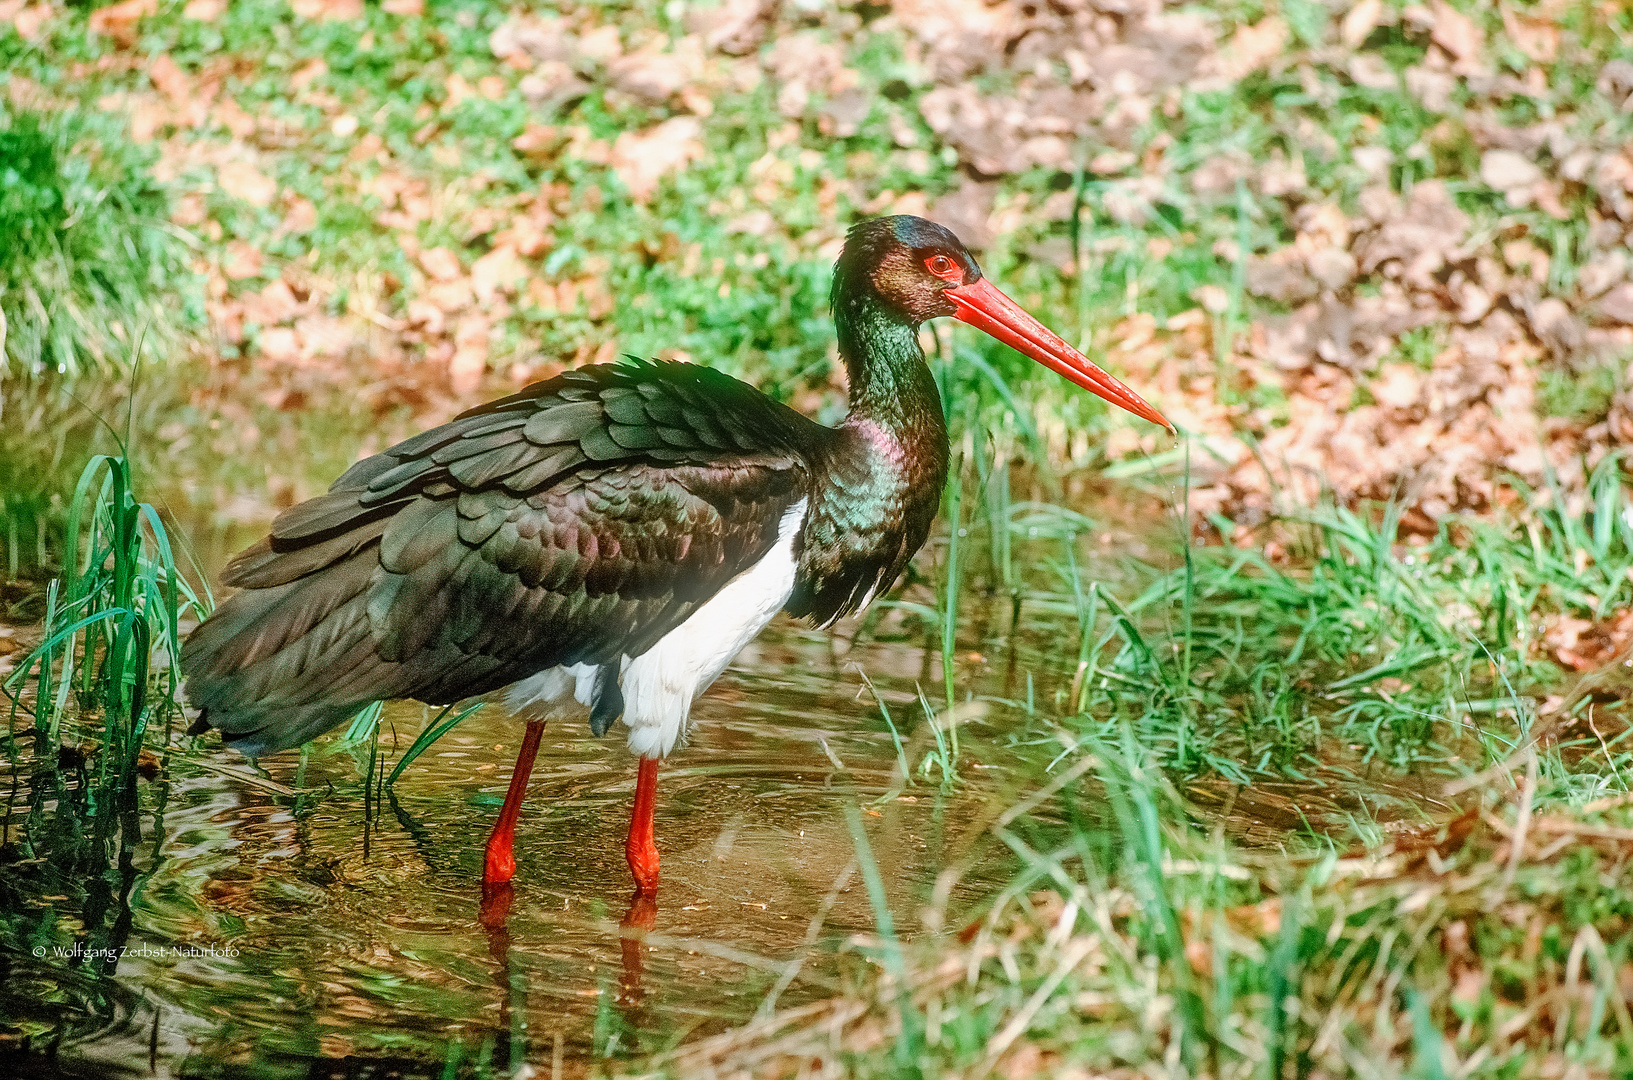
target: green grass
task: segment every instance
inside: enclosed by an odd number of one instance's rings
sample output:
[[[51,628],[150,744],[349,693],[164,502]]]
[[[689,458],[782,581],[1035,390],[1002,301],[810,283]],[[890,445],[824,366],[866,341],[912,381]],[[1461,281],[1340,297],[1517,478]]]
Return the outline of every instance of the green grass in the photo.
[[[1034,847],[1024,829],[997,829],[1028,867],[957,941],[911,951],[916,1056],[909,1071],[883,1052],[862,1050],[869,1040],[899,1041],[901,1008],[893,996],[859,997],[867,1010],[804,1015],[809,1036],[771,1022],[754,1033],[780,1050],[770,1065],[833,1064],[856,1076],[944,1075],[997,1069],[1003,1074],[1139,1071],[1156,1061],[1189,1075],[1534,1076],[1573,1064],[1603,1076],[1633,1070],[1633,1028],[1619,975],[1633,947],[1633,910],[1617,827],[1547,812],[1552,793],[1544,780],[1527,808],[1549,831],[1529,834],[1525,857],[1511,870],[1507,837],[1519,829],[1513,789],[1482,825],[1474,797],[1465,816],[1401,833],[1381,851],[1312,846],[1287,858],[1224,841],[1151,763],[1127,732],[1088,748],[1097,783],[1070,786],[1062,800],[1092,816],[1101,800],[1113,807],[1112,828],[1082,828],[1064,842]],[[758,1059],[753,1039],[703,1059],[719,1069]],[[683,1051],[673,1059],[683,1075],[703,1064]]]
[[[1125,557],[1121,572],[1080,565],[1078,549],[1094,522],[1031,508],[994,516],[962,541],[965,594],[1008,609],[1001,559],[1063,542],[1063,557],[1025,583],[1025,611],[1076,617],[1078,638],[1038,644],[1030,657],[1057,680],[1038,711],[1059,752],[1031,796],[999,816],[991,830],[1026,867],[1007,887],[946,921],[963,933],[923,939],[906,951],[906,975],[886,966],[823,1011],[767,1020],[659,1061],[669,1073],[828,1064],[859,1076],[1138,1070],[1158,1060],[1192,1075],[1537,1076],[1570,1061],[1606,1075],[1633,1072],[1633,1030],[1620,973],[1633,954],[1633,880],[1622,856],[1630,813],[1627,680],[1611,667],[1585,679],[1562,673],[1536,629],[1558,614],[1601,622],[1633,605],[1633,542],[1618,459],[1595,470],[1586,507],[1570,513],[1539,499],[1523,524],[1447,520],[1436,536],[1403,544],[1390,506],[1363,513],[1335,509],[1266,526],[1283,555],[1225,545],[1174,552],[1170,569]],[[957,647],[1001,650],[1002,624],[972,615]],[[994,468],[962,501],[993,506]],[[895,934],[881,917],[879,938],[859,955],[888,955]],[[1048,803],[1070,824],[1064,833],[1027,812]]]
[[[136,868],[141,844],[162,838],[163,801],[153,810],[138,799],[138,777],[159,775],[168,765],[180,712],[178,672],[168,660],[179,653],[181,620],[208,612],[210,600],[194,592],[180,576],[167,531],[152,506],[136,501],[128,461],[101,456],[88,463],[67,507],[67,573],[50,584],[41,640],[0,686],[10,705],[6,749],[12,775],[31,779],[23,802],[12,796],[0,849],[7,871],[0,878],[0,928],[12,948],[58,946],[64,929],[72,926],[74,944],[92,957],[87,970],[93,976],[111,973],[131,930],[131,900],[144,875]],[[8,995],[3,1008],[7,1016],[32,1016],[39,1008]]]
[[[0,379],[103,374],[119,369],[139,336],[156,331],[156,346],[175,346],[178,331],[202,322],[202,299],[191,286],[184,235],[169,222],[169,197],[150,177],[153,152],[133,146],[116,117],[72,108],[38,112],[0,103],[0,312],[5,330],[0,337]]]

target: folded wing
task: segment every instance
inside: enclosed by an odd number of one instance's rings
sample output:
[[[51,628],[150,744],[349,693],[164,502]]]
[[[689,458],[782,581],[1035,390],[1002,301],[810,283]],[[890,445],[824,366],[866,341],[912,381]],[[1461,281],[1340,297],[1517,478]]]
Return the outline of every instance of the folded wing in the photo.
[[[560,664],[608,664],[639,655],[773,547],[782,512],[805,495],[808,469],[797,449],[810,422],[731,379],[692,365],[643,365],[581,369],[477,410],[355,465],[327,493],[280,514],[269,537],[240,555],[223,575],[226,584],[242,588],[189,638],[181,655],[190,697],[207,723],[252,756],[301,744],[376,700],[405,696],[439,704],[486,692]]]

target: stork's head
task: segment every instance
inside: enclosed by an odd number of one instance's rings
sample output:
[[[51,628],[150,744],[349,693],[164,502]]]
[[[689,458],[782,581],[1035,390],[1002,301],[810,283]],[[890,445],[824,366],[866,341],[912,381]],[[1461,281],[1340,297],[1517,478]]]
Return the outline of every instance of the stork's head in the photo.
[[[1035,319],[984,277],[976,261],[955,234],[943,226],[915,216],[905,215],[863,221],[851,229],[835,269],[834,304],[837,312],[844,301],[871,297],[890,316],[915,326],[936,317],[951,316],[976,327],[1120,408],[1171,429],[1171,425],[1149,404]]]

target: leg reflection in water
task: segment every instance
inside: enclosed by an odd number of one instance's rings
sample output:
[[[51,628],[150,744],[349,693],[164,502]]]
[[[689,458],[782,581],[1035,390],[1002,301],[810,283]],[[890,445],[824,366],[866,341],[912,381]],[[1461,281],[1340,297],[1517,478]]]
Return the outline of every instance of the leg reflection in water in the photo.
[[[620,924],[620,944],[622,957],[621,1002],[633,1006],[641,1005],[645,993],[642,983],[644,968],[644,938],[655,926],[657,911],[656,892],[636,891]]]

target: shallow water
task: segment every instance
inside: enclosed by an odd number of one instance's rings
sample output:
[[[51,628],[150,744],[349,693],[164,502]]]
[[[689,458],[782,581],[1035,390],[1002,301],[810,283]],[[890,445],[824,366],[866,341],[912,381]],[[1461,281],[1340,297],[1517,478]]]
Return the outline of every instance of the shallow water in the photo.
[[[515,843],[519,868],[511,896],[484,903],[479,884],[483,845],[507,786],[521,724],[490,704],[425,752],[390,790],[366,784],[370,748],[326,737],[307,751],[264,759],[259,777],[237,753],[218,747],[172,758],[168,780],[143,784],[143,810],[163,810],[134,855],[128,937],[109,978],[96,978],[53,943],[5,972],[10,993],[41,999],[32,1048],[59,1041],[62,1066],[165,1075],[301,1075],[351,1057],[406,1075],[440,1075],[452,1056],[460,1073],[521,1062],[575,1072],[594,1059],[654,1051],[835,990],[852,935],[877,931],[845,809],[858,807],[899,934],[920,935],[939,873],[956,864],[958,880],[936,904],[954,921],[1013,872],[1012,858],[986,827],[1036,780],[1060,746],[1015,707],[966,708],[955,785],[940,785],[938,772],[905,785],[896,744],[856,667],[862,665],[890,706],[914,772],[933,743],[914,685],[939,686],[939,666],[914,645],[872,643],[836,659],[829,638],[786,624],[755,642],[695,708],[693,736],[661,772],[657,828],[664,876],[649,934],[619,922],[639,923],[622,848],[634,783],[634,760],[615,731],[596,741],[582,724],[547,728]],[[380,755],[387,772],[432,713],[416,703],[393,703],[383,716]],[[1002,674],[976,662],[960,683],[987,694],[1002,691]],[[71,942],[74,928],[62,917],[34,940]],[[1050,828],[1048,809],[1027,826]]]
[[[484,899],[479,883],[484,845],[508,783],[522,724],[490,703],[418,758],[391,789],[379,783],[435,713],[413,702],[387,706],[371,776],[371,741],[348,747],[338,733],[252,766],[209,736],[141,786],[140,843],[99,885],[106,909],[89,934],[76,921],[92,908],[61,895],[85,884],[0,847],[0,913],[20,911],[26,939],[0,949],[0,1071],[59,1076],[460,1076],[507,1074],[524,1060],[541,1074],[581,1075],[607,1061],[661,1050],[833,992],[865,963],[878,927],[849,820],[858,812],[898,936],[955,932],[1016,872],[1015,856],[990,830],[995,818],[1047,780],[1064,747],[1052,722],[1074,681],[1078,632],[1069,597],[1029,591],[1017,652],[1008,651],[1009,598],[966,591],[957,675],[959,755],[949,784],[934,765],[935,732],[917,698],[920,686],[940,710],[941,660],[905,607],[887,616],[860,647],[780,620],[694,705],[692,738],[661,771],[657,823],[663,881],[655,912],[632,907],[623,847],[636,773],[619,728],[597,741],[582,721],[547,728],[516,836],[518,873],[510,893]],[[1332,777],[1242,787],[1206,777],[1187,788],[1194,807],[1238,841],[1282,847],[1290,834],[1402,816],[1422,795],[1337,762]],[[1010,826],[1036,842],[1105,811],[1087,779]],[[1127,525],[1080,542],[1080,568],[1097,581],[1115,580],[1121,553],[1149,550]],[[9,789],[12,831],[31,810],[27,752],[0,758],[0,791]],[[211,568],[260,531],[200,525],[186,530]],[[1060,539],[1021,532],[1015,565],[1034,568],[1045,591]],[[61,954],[82,938],[121,947],[117,960]],[[874,689],[890,709],[902,746],[883,719]],[[1103,521],[1145,520],[1102,506]],[[4,1055],[21,1046],[32,1055],[19,1066]],[[907,599],[934,606],[922,584]],[[107,856],[84,863],[103,876]]]

